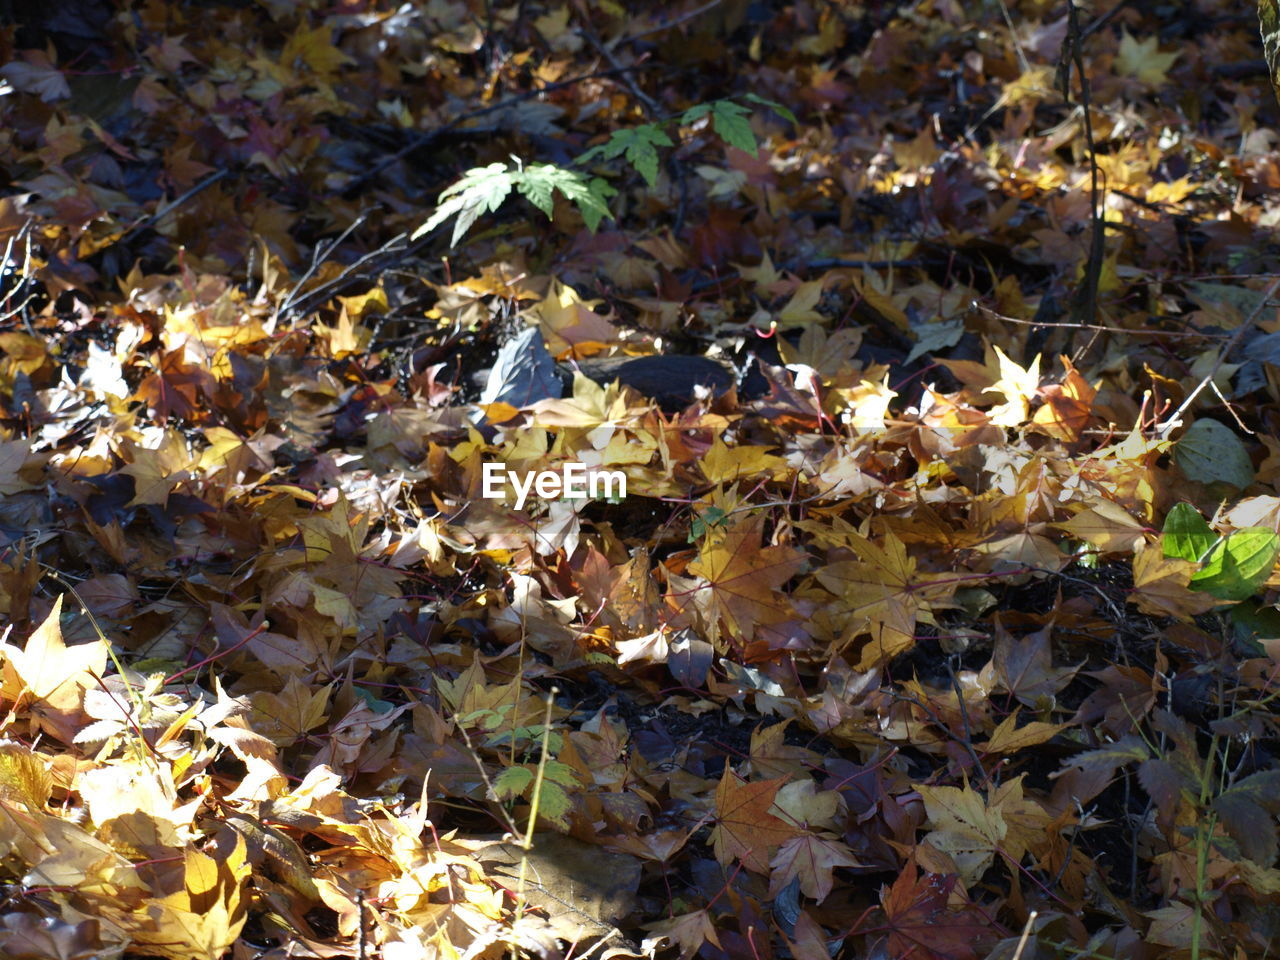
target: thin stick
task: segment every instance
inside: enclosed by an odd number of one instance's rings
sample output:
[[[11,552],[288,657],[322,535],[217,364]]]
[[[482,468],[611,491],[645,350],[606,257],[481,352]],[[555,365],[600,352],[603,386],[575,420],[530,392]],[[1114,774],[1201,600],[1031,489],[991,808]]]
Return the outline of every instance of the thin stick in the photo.
[[[709,0],[711,1],[686,13],[642,31],[619,38],[610,44],[611,49],[624,43],[629,43],[652,34],[676,27],[695,18],[719,5],[722,0]]]
[[[1012,960],[1020,960],[1028,940],[1031,931],[1032,925],[1039,912],[1033,910],[1029,913],[1028,918],[1023,930]]]
[[[1262,309],[1270,300],[1280,286],[1280,277],[1277,277],[1269,287],[1261,300],[1248,317],[1243,321],[1222,351],[1211,369],[1177,409],[1162,425],[1157,425],[1157,438],[1166,440],[1170,433],[1182,423],[1182,416],[1194,402],[1198,396],[1215,378],[1222,365],[1240,341]]]
[[[1084,329],[1123,335],[1180,338],[1226,339],[1227,334],[1214,334],[1198,331],[1170,331],[1150,329],[1129,329],[1098,324],[1085,323],[1029,320],[1002,315],[974,301],[972,308],[988,318],[1005,322],[1042,328]]]
[[[402,148],[381,158],[366,171],[345,185],[343,192],[348,193],[362,187],[394,162],[417,150],[430,146],[438,139],[475,119],[509,108],[521,102],[594,79],[612,77],[643,68],[645,64],[636,64],[631,66],[588,73],[509,96],[497,103],[458,116],[439,127],[416,136]]]

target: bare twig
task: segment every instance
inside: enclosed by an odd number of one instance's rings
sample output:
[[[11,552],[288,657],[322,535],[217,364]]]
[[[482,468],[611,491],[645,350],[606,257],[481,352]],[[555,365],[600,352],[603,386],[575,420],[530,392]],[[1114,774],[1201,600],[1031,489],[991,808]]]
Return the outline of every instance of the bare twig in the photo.
[[[278,313],[287,314],[293,306],[295,300],[301,289],[311,278],[332,252],[349,236],[365,222],[369,215],[369,211],[364,211],[359,214],[336,238],[328,242],[323,242],[318,243],[312,257],[310,265],[280,306]]]
[[[1166,440],[1170,433],[1182,424],[1182,416],[1190,407],[1201,392],[1213,382],[1222,365],[1241,340],[1248,329],[1252,327],[1253,321],[1280,287],[1280,277],[1277,277],[1268,288],[1265,294],[1251,313],[1240,325],[1218,356],[1213,366],[1183,402],[1165,422],[1157,425],[1157,438]]]
[[[1086,39],[1102,29],[1114,19],[1128,4],[1129,0],[1121,0],[1112,9],[1099,17],[1091,23],[1080,33],[1080,40]]]
[[[1072,319],[1079,323],[1092,323],[1097,316],[1097,299],[1105,251],[1105,222],[1100,207],[1099,168],[1092,125],[1090,87],[1083,60],[1082,45],[1085,35],[1081,32],[1075,0],[1068,0],[1068,29],[1064,38],[1059,69],[1059,80],[1063,97],[1070,103],[1070,74],[1073,63],[1079,76],[1083,121],[1090,164],[1090,194],[1091,226],[1090,245],[1086,269],[1072,306]],[[1100,28],[1100,22],[1094,26]]]
[[[626,43],[630,43],[647,36],[673,28],[694,19],[719,5],[722,0],[709,0],[711,1],[674,18],[656,25],[645,30],[623,36],[613,41],[609,45],[611,49]]]
[[[946,665],[947,671],[957,698],[964,736],[962,743],[974,764],[976,773],[981,776],[983,785],[990,785],[990,776],[985,769],[973,745],[972,730],[963,691],[951,662],[949,660]]]
[[[9,306],[11,300],[18,294],[31,278],[32,247],[31,236],[35,221],[29,218],[19,230],[9,237],[3,253],[0,257],[0,279],[11,267],[15,277],[19,277],[0,303],[0,322],[6,321],[20,313],[24,314],[23,321],[28,333],[34,335],[34,331],[24,310],[37,294],[33,291],[13,307]],[[23,244],[23,261],[20,269],[12,259],[14,247],[19,243]]]
[[[392,164],[413,152],[432,145],[435,141],[475,120],[487,115],[505,110],[521,102],[532,99],[594,79],[613,77],[643,68],[644,63],[608,70],[596,71],[542,86],[536,89],[509,96],[498,102],[482,108],[462,114],[441,126],[413,137],[405,146],[381,158],[367,170],[346,184],[343,190],[348,194],[361,188]]]
[[[1177,338],[1225,339],[1227,335],[1209,333],[1195,330],[1187,331],[1170,331],[1144,328],[1136,329],[1109,326],[1101,324],[1031,320],[1006,316],[991,310],[975,301],[971,306],[975,310],[987,318],[1004,322],[1043,328],[1084,329],[1129,336],[1143,336]]]
[[[155,224],[172,212],[209,187],[230,175],[230,171],[224,168],[211,174],[196,184],[155,213],[136,222],[124,231],[120,236],[116,238],[116,242],[138,229]]]
[[[688,188],[685,170],[674,150],[668,158],[667,166],[676,184],[679,196],[672,232],[678,235],[682,227],[687,208]],[[612,48],[605,44],[588,24],[588,13],[584,4],[579,3],[580,22],[579,30],[606,61],[614,71],[622,71],[623,67],[614,54]],[[620,81],[638,102],[650,122],[660,119],[663,113],[661,104],[647,93],[626,73],[621,72]]]

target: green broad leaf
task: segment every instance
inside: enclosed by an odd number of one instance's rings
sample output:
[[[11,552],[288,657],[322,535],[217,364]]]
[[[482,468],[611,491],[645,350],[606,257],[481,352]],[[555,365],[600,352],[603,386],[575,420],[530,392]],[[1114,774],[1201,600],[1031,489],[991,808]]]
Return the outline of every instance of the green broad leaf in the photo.
[[[429,219],[415,231],[411,238],[416,239],[452,217],[456,217],[451,243],[454,247],[481,214],[497,210],[515,185],[519,172],[510,170],[504,163],[494,163],[484,167],[473,168],[465,173],[461,180],[442,191],[438,199],[438,207]]]
[[[589,184],[590,203],[583,203],[579,205],[579,211],[582,216],[587,227],[592,233],[596,232],[602,220],[607,217],[612,219],[612,215],[608,208],[608,199],[617,195],[618,191],[605,180],[597,177],[592,179]]]
[[[498,799],[506,799],[523,794],[533,781],[535,772],[524,766],[512,766],[503,770],[493,781],[494,790],[497,795]]]
[[[1166,558],[1177,558],[1199,564],[1218,540],[1218,536],[1194,507],[1187,503],[1183,502],[1175,505],[1167,515],[1162,533],[1163,553]]]
[[[1280,99],[1280,9],[1278,9],[1277,0],[1258,0],[1258,10],[1261,36],[1263,43],[1265,59],[1269,69],[1274,91]]]
[[[644,178],[650,187],[656,186],[658,171],[658,158],[657,147],[670,147],[674,144],[658,124],[651,123],[614,132],[607,142],[592,148],[576,159],[579,164],[586,163],[597,157],[610,160],[623,156]]]
[[[792,111],[784,105],[757,95],[753,93],[747,93],[744,97],[745,100],[770,108],[785,119],[794,124],[798,122]]]
[[[680,120],[681,124],[687,126],[691,125],[709,114],[712,109],[712,104],[708,103],[701,103],[690,108],[683,113]]]
[[[565,786],[580,786],[580,781],[576,771],[568,765],[556,760],[548,760],[544,767],[544,789],[546,781],[556,782]]]
[[[519,192],[550,217],[553,211],[553,194],[557,190],[577,206],[589,229],[594,232],[603,218],[610,216],[606,199],[612,189],[602,181],[592,180],[582,173],[549,164],[533,164],[519,174],[516,184]]]
[[[751,113],[748,108],[729,100],[720,100],[712,103],[712,126],[716,133],[727,143],[750,154],[754,157],[758,155],[756,140],[749,121]]]
[[[1191,425],[1175,445],[1174,456],[1179,467],[1189,480],[1206,484],[1223,483],[1242,490],[1254,481],[1255,472],[1244,444],[1232,430],[1220,422],[1212,419],[1200,419]]]
[[[1212,803],[1212,809],[1216,812],[1228,835],[1238,843],[1243,854],[1262,866],[1271,866],[1277,855],[1277,834],[1274,814],[1280,809],[1280,771],[1271,770],[1253,774],[1240,780],[1216,797]]]
[[[692,543],[703,537],[708,531],[721,523],[726,516],[726,512],[720,507],[713,506],[708,508],[699,516],[695,516],[690,526],[690,531],[688,537],[688,542]]]
[[[1204,591],[1222,600],[1237,601],[1251,598],[1271,573],[1280,554],[1280,536],[1266,528],[1257,527],[1237,531],[1217,544],[1205,559],[1201,570],[1191,577],[1190,586],[1194,589]]]
[[[750,153],[753,157],[758,155],[755,137],[749,123],[750,109],[731,100],[719,100],[708,103],[698,104],[686,111],[681,118],[682,125],[690,125],[709,115],[714,131],[728,144]]]
[[[539,800],[537,812],[538,816],[550,821],[562,830],[568,831],[570,827],[568,815],[573,810],[573,801],[568,792],[561,785],[549,780],[544,780],[539,795]]]

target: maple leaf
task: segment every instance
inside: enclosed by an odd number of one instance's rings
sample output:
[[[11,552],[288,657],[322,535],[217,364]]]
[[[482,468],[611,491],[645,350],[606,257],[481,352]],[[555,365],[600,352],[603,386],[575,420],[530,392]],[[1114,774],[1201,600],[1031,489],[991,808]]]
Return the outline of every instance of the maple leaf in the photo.
[[[935,847],[950,855],[966,885],[976,883],[990,866],[1009,829],[999,809],[988,806],[979,794],[967,784],[962,788],[918,785],[916,789],[924,800],[932,830],[924,839]]]
[[[86,691],[96,688],[107,662],[108,650],[100,640],[71,647],[66,646],[61,633],[62,598],[60,594],[47,617],[31,635],[22,649],[8,643],[0,643],[0,655],[3,659],[3,685],[0,692],[12,704],[28,698],[37,702],[31,711],[40,724],[61,740],[69,744],[78,731]]]
[[[1131,76],[1154,86],[1167,83],[1167,72],[1180,55],[1179,53],[1160,53],[1158,36],[1153,35],[1142,41],[1136,40],[1127,29],[1123,29],[1118,54],[1114,62],[1117,73],[1123,76]]]
[[[989,740],[984,744],[978,744],[979,749],[985,752],[1006,754],[1045,743],[1066,728],[1069,724],[1056,724],[1034,721],[1019,727],[1017,721],[1019,711],[1015,710],[993,731]]]
[[[135,479],[135,495],[128,505],[151,504],[164,507],[170,494],[177,485],[189,479],[190,474],[186,468],[192,465],[192,457],[180,435],[175,430],[163,433],[162,441],[154,450],[131,443],[126,446],[132,461],[119,471]]]
[[[909,859],[895,883],[881,894],[881,905],[889,932],[886,944],[888,955],[894,957],[910,957],[914,960],[975,960],[982,955],[985,942],[993,938],[994,932],[971,908],[951,909],[949,905],[957,879],[954,875],[919,874],[914,860]]]
[[[782,842],[770,863],[774,871],[770,880],[769,896],[776,897],[793,878],[798,878],[802,893],[820,903],[830,894],[834,883],[833,871],[837,867],[852,867],[861,866],[848,845],[829,835],[805,831]]]
[[[713,920],[706,909],[702,909],[672,917],[670,919],[649,924],[645,927],[654,935],[651,939],[646,939],[646,944],[665,938],[669,940],[677,946],[682,960],[687,960],[700,950],[704,942],[709,942],[720,950],[721,946]]]
[[[688,571],[706,581],[694,591],[693,599],[710,625],[722,623],[732,636],[750,640],[755,634],[758,627],[781,623],[794,615],[787,598],[780,590],[804,565],[805,555],[795,548],[781,545],[760,547],[764,516],[746,517],[730,527],[713,527],[705,538],[697,560],[689,564]]]
[[[1171,616],[1184,620],[1189,620],[1212,609],[1220,602],[1208,592],[1191,590],[1191,579],[1199,569],[1199,565],[1176,557],[1166,557],[1159,548],[1141,544],[1139,549],[1135,551],[1132,564],[1134,586],[1127,600],[1143,612],[1158,616]]]
[[[852,617],[865,621],[873,641],[863,649],[857,669],[864,670],[879,666],[913,646],[916,621],[932,622],[930,604],[944,599],[955,591],[955,578],[949,575],[919,574],[915,558],[908,555],[902,541],[892,533],[886,535],[881,546],[850,530],[845,536],[848,545],[862,559],[831,563],[816,573],[818,581],[839,598],[843,609]]]
[[[747,782],[734,773],[726,760],[725,771],[716,790],[716,825],[711,833],[716,859],[723,865],[728,865],[733,858],[739,859],[745,868],[763,874],[769,873],[769,859],[771,850],[797,834],[796,828],[770,813],[776,795],[786,778]]]

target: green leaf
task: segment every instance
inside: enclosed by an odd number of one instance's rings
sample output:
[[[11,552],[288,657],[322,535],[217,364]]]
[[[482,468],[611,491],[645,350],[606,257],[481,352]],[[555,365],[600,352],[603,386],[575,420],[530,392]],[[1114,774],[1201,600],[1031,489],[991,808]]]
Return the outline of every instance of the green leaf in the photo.
[[[657,146],[671,147],[673,143],[661,127],[654,123],[650,123],[614,132],[606,143],[593,147],[576,159],[578,163],[586,163],[598,156],[607,159],[615,159],[622,155],[642,175],[650,187],[656,186],[658,167]]]
[[[746,93],[743,99],[768,107],[781,116],[794,124],[798,122],[795,116],[791,110],[785,106],[779,103],[759,96],[753,93]]]
[[[581,782],[573,767],[556,760],[548,760],[544,767],[544,791],[546,781],[556,782],[566,786],[580,786]]]
[[[493,781],[494,790],[499,800],[521,795],[527,789],[534,779],[534,774],[532,770],[524,766],[512,766],[503,770]]]
[[[611,191],[603,181],[590,180],[582,173],[549,164],[532,164],[521,173],[517,182],[518,191],[550,217],[553,209],[553,192],[558,190],[577,206],[592,233],[604,217],[610,216],[606,200],[607,195],[601,186]]]
[[[474,168],[466,172],[461,180],[442,191],[438,199],[438,207],[431,217],[415,231],[411,238],[416,239],[452,217],[457,216],[451,242],[454,247],[481,214],[497,210],[510,192],[519,174],[502,163],[494,163],[484,167]]]
[[[1250,598],[1270,575],[1280,554],[1280,536],[1266,528],[1257,527],[1237,531],[1217,544],[1205,559],[1202,569],[1191,577],[1190,586],[1224,600],[1237,601]]]
[[[709,103],[699,104],[684,112],[681,118],[682,125],[690,125],[710,114],[713,129],[728,144],[748,152],[753,156],[757,156],[757,149],[754,135],[749,124],[750,109],[730,100],[718,100]]]
[[[727,99],[712,102],[712,123],[714,131],[727,143],[750,154],[754,157],[758,155],[756,140],[749,121],[750,109]]]
[[[1280,11],[1277,7],[1277,0],[1258,0],[1258,10],[1260,25],[1260,31],[1263,42],[1265,58],[1270,72],[1274,92],[1280,99]]]
[[[1209,484],[1220,482],[1242,489],[1252,483],[1255,474],[1248,453],[1239,437],[1221,422],[1210,419],[1200,419],[1193,423],[1177,442],[1174,453],[1178,466],[1189,480]]]
[[[1163,529],[1163,553],[1166,558],[1177,558],[1199,564],[1218,540],[1218,536],[1195,508],[1188,503],[1183,502],[1175,505],[1168,513]]]
[[[541,788],[537,813],[541,817],[551,822],[564,831],[568,831],[571,827],[567,816],[573,810],[573,800],[566,790],[558,784],[549,780],[545,780]]]
[[[713,506],[706,509],[701,515],[695,516],[690,526],[690,532],[688,536],[688,542],[692,543],[704,536],[710,529],[720,524],[727,514],[722,508]]]
[[[680,121],[682,125],[689,126],[693,124],[710,113],[713,106],[709,103],[701,103],[690,108],[683,113]]]
[[[1280,637],[1280,612],[1274,606],[1256,603],[1244,603],[1231,608],[1229,615],[1233,637],[1239,652],[1246,657],[1263,657],[1267,655],[1264,647],[1258,642],[1258,638],[1269,638]]]
[[[1244,855],[1263,866],[1270,866],[1277,856],[1277,838],[1274,814],[1280,807],[1280,770],[1255,773],[1240,780],[1217,797],[1212,804],[1229,836],[1238,843]]]

